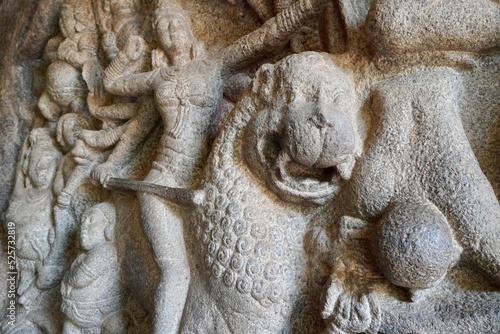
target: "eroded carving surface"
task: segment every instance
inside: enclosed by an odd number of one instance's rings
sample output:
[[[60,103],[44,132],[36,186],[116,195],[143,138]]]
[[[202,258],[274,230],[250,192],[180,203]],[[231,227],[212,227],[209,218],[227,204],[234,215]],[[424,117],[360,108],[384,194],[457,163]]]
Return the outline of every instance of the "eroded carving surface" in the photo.
[[[8,236],[15,234],[15,319],[2,319],[0,333],[452,333],[499,332],[500,218],[498,163],[491,159],[493,139],[478,141],[471,115],[480,115],[482,133],[491,137],[499,117],[498,92],[483,85],[499,79],[500,5],[494,0],[429,1],[272,0],[226,1],[64,0],[59,10],[59,34],[44,36],[45,50],[39,52],[40,73],[19,72],[33,80],[33,122],[18,159],[14,187],[4,219]],[[217,26],[207,25],[216,15]]]

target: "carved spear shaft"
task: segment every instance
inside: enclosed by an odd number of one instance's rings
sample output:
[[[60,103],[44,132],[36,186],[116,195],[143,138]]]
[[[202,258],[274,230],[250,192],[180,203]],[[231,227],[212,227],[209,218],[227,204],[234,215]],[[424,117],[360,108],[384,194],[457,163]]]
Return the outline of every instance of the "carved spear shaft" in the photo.
[[[133,190],[139,192],[143,192],[156,195],[174,203],[185,206],[193,206],[202,204],[204,197],[204,192],[201,190],[197,190],[182,188],[176,188],[152,183],[144,181],[119,178],[110,178],[105,184],[106,188],[113,190]]]

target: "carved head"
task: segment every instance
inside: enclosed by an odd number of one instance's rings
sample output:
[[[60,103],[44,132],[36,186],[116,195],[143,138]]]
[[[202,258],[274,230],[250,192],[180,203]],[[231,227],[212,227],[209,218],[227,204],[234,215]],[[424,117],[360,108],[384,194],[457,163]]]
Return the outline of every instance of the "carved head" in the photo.
[[[57,126],[56,135],[56,139],[59,144],[66,152],[71,151],[76,145],[76,143],[82,130],[83,129],[87,129],[92,127],[88,118],[80,114],[72,113],[68,113],[61,116],[58,121]]]
[[[61,158],[61,154],[54,145],[53,141],[47,129],[43,128],[37,128],[30,133],[29,142],[31,147],[28,159],[27,173],[32,185],[36,188],[41,189],[48,189],[52,184]]]
[[[113,232],[116,214],[114,206],[111,203],[105,202],[104,203],[100,203],[91,207],[84,212],[81,219],[81,224],[80,239],[82,248],[87,251],[91,250],[103,244],[107,241],[113,240]]]
[[[157,40],[165,54],[171,59],[175,57],[184,56],[191,59],[191,52],[193,46],[197,41],[193,34],[190,20],[187,14],[180,8],[160,8],[155,13],[154,28],[156,32]]]
[[[46,79],[46,91],[51,99],[54,102],[61,107],[67,107],[77,98],[85,96],[87,92],[87,88],[85,83],[82,78],[81,73],[72,66],[65,62],[58,60],[50,65],[47,70]]]
[[[68,1],[62,5],[61,14],[59,24],[61,30],[63,34],[66,38],[78,33],[87,31],[88,32],[92,32],[96,31],[96,25],[92,9],[90,2],[76,0],[72,1]]]
[[[313,204],[321,204],[335,195],[341,183],[349,178],[357,156],[361,150],[361,141],[358,134],[356,118],[359,108],[354,91],[354,83],[348,72],[334,64],[330,55],[310,52],[290,56],[274,66],[265,65],[259,70],[253,83],[253,93],[257,95],[257,107],[262,109],[252,121],[247,129],[245,142],[247,163],[254,168],[254,172],[264,177],[271,188],[281,197],[289,201]]]

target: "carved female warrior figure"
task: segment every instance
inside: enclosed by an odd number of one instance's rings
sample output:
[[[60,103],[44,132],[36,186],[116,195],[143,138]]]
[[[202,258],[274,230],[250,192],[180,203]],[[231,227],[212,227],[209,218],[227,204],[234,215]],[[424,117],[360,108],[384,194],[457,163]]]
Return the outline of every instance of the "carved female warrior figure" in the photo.
[[[214,133],[212,123],[219,103],[220,79],[216,70],[210,63],[196,62],[197,67],[188,67],[183,71],[170,67],[166,67],[147,73],[127,77],[121,76],[126,64],[123,60],[127,53],[120,53],[105,73],[104,84],[108,91],[121,95],[141,95],[155,89],[155,98],[158,109],[164,119],[165,129],[158,152],[158,156],[145,180],[174,187],[188,187],[195,179],[194,174],[201,169],[209,150],[207,136],[213,137]],[[155,296],[155,312],[154,329],[156,333],[173,333],[181,318],[189,280],[189,266],[183,238],[182,225],[183,220],[178,209],[151,195],[141,194],[140,198],[144,227],[161,271],[161,275]],[[173,66],[181,66],[191,62],[191,49],[195,41],[186,17],[180,11],[174,14],[166,12],[159,15],[156,22],[159,41],[171,59]],[[144,47],[143,39],[130,39],[140,47]],[[125,52],[131,53],[133,44],[128,43]]]
[[[16,230],[18,283],[17,287],[18,303],[18,318],[15,326],[4,326],[0,329],[1,333],[26,332],[57,332],[59,324],[57,307],[46,307],[55,304],[57,291],[53,289],[49,290],[39,284],[40,276],[44,269],[43,263],[52,247],[54,220],[52,210],[54,203],[53,183],[61,155],[49,133],[49,128],[35,128],[31,132],[23,147],[17,173],[17,177],[10,203],[5,217],[7,222],[14,222]]]
[[[37,128],[32,131],[27,142],[26,148],[27,152],[23,158],[11,202],[6,214],[7,221],[16,223],[17,234],[17,263],[20,276],[17,294],[21,297],[33,288],[36,292],[35,281],[39,270],[51,247],[51,236],[53,228],[53,221],[52,210],[54,199],[52,185],[57,169],[61,154],[55,147],[47,128]]]
[[[146,73],[126,75],[130,68],[139,63],[144,52],[145,42],[137,37],[130,38],[123,52],[119,54],[105,71],[104,85],[109,92],[119,95],[135,95],[154,94],[156,106],[163,120],[164,130],[158,150],[158,155],[146,179],[153,183],[175,187],[191,187],[197,183],[210,149],[215,133],[215,121],[222,99],[222,86],[224,78],[283,47],[291,34],[308,18],[316,13],[317,1],[300,1],[276,17],[268,21],[259,29],[245,36],[213,57],[207,58],[192,33],[189,20],[182,10],[171,5],[156,12],[157,38],[167,57],[170,65]],[[154,329],[156,333],[172,333],[178,330],[188,289],[190,274],[183,233],[182,212],[176,207],[148,194],[140,194],[140,199],[144,228],[161,271],[161,276],[155,296],[155,312]],[[108,174],[96,175],[104,185]]]

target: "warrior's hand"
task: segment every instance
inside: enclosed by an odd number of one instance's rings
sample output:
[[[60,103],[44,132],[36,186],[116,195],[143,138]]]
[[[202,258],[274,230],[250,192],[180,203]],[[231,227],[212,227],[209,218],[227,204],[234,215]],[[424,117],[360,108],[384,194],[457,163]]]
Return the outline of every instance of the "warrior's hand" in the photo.
[[[63,190],[62,190],[58,196],[57,199],[57,206],[61,208],[66,208],[70,206],[72,197],[72,194],[69,193]]]
[[[108,58],[108,59],[112,60],[118,55],[119,51],[117,44],[116,35],[112,32],[107,32],[103,35],[102,40],[102,47],[105,51]]]
[[[129,62],[135,62],[143,58],[145,54],[146,48],[146,43],[143,38],[142,38],[138,36],[130,36],[127,41],[123,51],[124,56],[126,57]]]
[[[93,170],[91,174],[91,178],[95,181],[97,181],[102,187],[106,188],[107,183],[110,178],[112,177],[116,177],[117,171],[115,167],[111,164],[106,162],[98,166]]]

